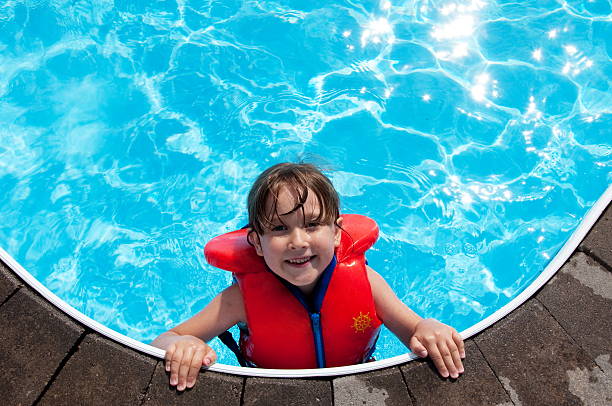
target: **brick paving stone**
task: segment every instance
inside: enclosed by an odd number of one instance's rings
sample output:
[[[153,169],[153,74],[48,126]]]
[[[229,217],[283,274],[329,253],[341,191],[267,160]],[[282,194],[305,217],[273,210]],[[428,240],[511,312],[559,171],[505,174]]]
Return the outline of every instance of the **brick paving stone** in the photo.
[[[585,351],[574,342],[537,300],[529,300],[518,309],[499,322],[480,334],[475,340],[484,356],[515,404],[521,403],[525,405],[566,405],[583,404],[576,394],[575,388],[571,386],[575,381],[570,379],[569,372],[579,370],[592,370],[597,367]]]
[[[353,375],[337,378],[333,380],[334,405],[385,405],[389,406],[398,405],[412,405],[408,391],[400,371],[398,368],[389,368],[385,369],[357,375]]]
[[[232,405],[239,405],[240,401],[244,378],[230,375],[211,372],[201,372],[194,387],[183,392],[179,392],[173,387],[169,385],[169,379],[167,374],[164,369],[163,362],[160,361],[156,367],[154,376],[146,396],[145,406],[168,405],[198,405],[205,404],[231,406]]]
[[[247,378],[244,391],[243,398],[244,405],[288,405],[295,406],[318,405],[332,405],[332,385],[329,380],[291,379]]]
[[[157,361],[113,342],[93,333],[86,336],[79,346],[78,350],[72,355],[40,402],[41,405],[56,405],[60,404],[73,405],[131,405],[140,404],[143,398],[153,374]]]
[[[594,359],[606,354],[612,354],[612,274],[603,268],[595,261],[583,253],[576,253],[570,259],[538,294],[537,298],[541,301],[570,336],[580,344],[590,355]]]
[[[603,213],[582,242],[579,247],[579,249],[592,255],[602,262],[606,264],[608,269],[612,269],[612,205],[608,205],[607,209]]]
[[[19,288],[22,284],[13,274],[11,270],[4,263],[0,261],[0,303],[3,303],[15,290]]]
[[[431,361],[415,361],[401,367],[404,376],[415,405],[490,405],[511,404],[510,399],[474,342],[466,341],[466,357],[464,361],[465,372],[457,379],[445,379],[439,376]]]
[[[69,352],[84,330],[65,316],[49,305],[35,293],[26,288],[22,288],[0,307],[0,329],[2,336],[0,343],[0,365],[2,369],[0,376],[0,397],[3,405],[32,404],[44,389],[63,359]]]

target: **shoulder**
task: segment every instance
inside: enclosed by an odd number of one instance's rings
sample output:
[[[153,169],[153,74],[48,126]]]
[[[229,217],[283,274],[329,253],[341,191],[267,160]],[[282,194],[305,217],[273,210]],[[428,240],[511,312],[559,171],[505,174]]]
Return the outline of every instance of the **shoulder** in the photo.
[[[385,287],[386,285],[388,288],[388,285],[384,278],[377,272],[367,265],[366,266],[366,273],[369,281],[372,287],[373,293],[376,288],[378,290]]]
[[[367,275],[371,288],[373,297],[377,305],[398,301],[397,297],[395,293],[385,279],[377,272],[368,266],[366,266],[367,271]]]

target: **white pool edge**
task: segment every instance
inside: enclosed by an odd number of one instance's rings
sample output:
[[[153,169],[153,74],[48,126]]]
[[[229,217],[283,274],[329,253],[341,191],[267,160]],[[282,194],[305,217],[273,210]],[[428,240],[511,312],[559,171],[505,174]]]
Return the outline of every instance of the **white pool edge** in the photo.
[[[578,227],[540,275],[521,293],[507,304],[485,319],[461,332],[461,336],[466,339],[478,333],[495,323],[520,306],[543,286],[560,268],[572,254],[600,216],[612,199],[612,184],[607,189],[587,213]],[[0,258],[5,263],[27,284],[38,292],[49,302],[66,314],[95,331],[117,342],[141,352],[163,359],[165,351],[131,338],[107,327],[80,312],[61,299],[44,286],[26,270],[4,250],[0,246]],[[410,353],[374,362],[350,366],[330,368],[289,370],[239,367],[222,364],[216,364],[208,369],[212,371],[240,375],[262,377],[287,378],[335,376],[359,373],[394,366],[418,358]]]

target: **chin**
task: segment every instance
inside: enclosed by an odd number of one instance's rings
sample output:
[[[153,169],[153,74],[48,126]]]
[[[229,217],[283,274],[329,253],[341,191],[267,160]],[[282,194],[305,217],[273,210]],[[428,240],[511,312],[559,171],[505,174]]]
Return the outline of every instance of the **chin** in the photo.
[[[300,287],[304,287],[312,284],[317,281],[315,280],[317,279],[309,279],[307,280],[302,279],[298,280],[290,281],[293,285]]]

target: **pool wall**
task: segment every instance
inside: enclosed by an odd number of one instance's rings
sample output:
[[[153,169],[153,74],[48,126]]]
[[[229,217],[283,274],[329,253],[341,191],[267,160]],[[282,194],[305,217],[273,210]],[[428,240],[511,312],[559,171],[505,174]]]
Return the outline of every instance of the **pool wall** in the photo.
[[[605,192],[585,216],[583,220],[558,253],[550,262],[539,277],[535,279],[531,285],[509,303],[482,321],[461,332],[462,337],[466,339],[473,336],[498,321],[525,302],[547,282],[568,259],[612,200],[612,185]],[[86,326],[115,341],[141,352],[163,359],[165,351],[143,343],[126,336],[99,323],[69,305],[44,286],[6,252],[0,247],[0,259],[5,263],[26,283],[37,291],[47,300],[63,312]],[[240,375],[283,378],[333,376],[351,374],[389,367],[410,361],[416,358],[412,353],[406,354],[369,363],[343,367],[318,369],[287,370],[239,367],[222,364],[217,364],[211,367],[211,371]]]

